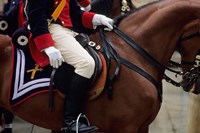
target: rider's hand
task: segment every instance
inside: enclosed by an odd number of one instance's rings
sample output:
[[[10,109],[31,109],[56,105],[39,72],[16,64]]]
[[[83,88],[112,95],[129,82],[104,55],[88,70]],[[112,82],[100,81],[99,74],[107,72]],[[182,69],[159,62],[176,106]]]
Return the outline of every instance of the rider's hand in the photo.
[[[55,47],[51,46],[52,47],[45,48],[44,51],[48,56],[50,61],[50,65],[54,68],[57,68],[62,65],[62,63],[64,60],[59,50],[58,51]]]
[[[92,20],[92,22],[95,29],[98,25],[103,25],[107,27],[111,30],[113,29],[113,23],[114,23],[113,19],[107,17],[103,15],[97,14],[95,14]]]

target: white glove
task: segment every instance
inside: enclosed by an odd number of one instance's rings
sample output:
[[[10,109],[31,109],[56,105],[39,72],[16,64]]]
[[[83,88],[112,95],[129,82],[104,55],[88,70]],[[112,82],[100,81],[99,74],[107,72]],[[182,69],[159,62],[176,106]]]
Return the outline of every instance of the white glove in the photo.
[[[87,6],[82,8],[84,8],[84,11],[90,11],[91,9],[91,5],[90,4]]]
[[[62,63],[64,60],[59,50],[58,51],[55,47],[51,46],[52,47],[45,48],[44,51],[48,56],[50,61],[50,65],[54,68],[57,68],[62,65]]]
[[[95,14],[92,20],[93,26],[95,30],[98,25],[102,25],[107,26],[111,31],[113,29],[113,25],[114,21],[110,18],[107,17],[103,15],[97,14]]]

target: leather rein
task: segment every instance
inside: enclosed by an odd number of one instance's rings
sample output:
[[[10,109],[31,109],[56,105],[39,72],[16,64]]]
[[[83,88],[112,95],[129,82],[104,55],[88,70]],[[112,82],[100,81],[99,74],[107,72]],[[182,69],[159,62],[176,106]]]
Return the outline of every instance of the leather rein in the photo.
[[[104,54],[108,61],[108,69],[110,65],[110,59],[112,58],[116,61],[117,65],[115,69],[115,71],[112,77],[113,78],[108,78],[110,84],[117,78],[120,71],[120,65],[122,64],[131,69],[135,71],[150,81],[156,87],[158,92],[161,96],[162,92],[162,90],[160,87],[161,85],[149,74],[140,68],[122,57],[120,57],[114,49],[114,46],[110,40],[106,37],[105,32],[101,26],[100,31],[100,35],[102,42],[104,50]],[[180,75],[184,77],[193,78],[198,78],[200,75],[200,73],[195,74],[196,71],[199,70],[200,66],[200,59],[194,61],[199,63],[195,65],[194,64],[190,71],[187,72],[177,71],[174,70],[165,66],[159,62],[141,47],[131,38],[115,26],[114,27],[113,32],[116,34],[128,44],[145,58],[151,65],[155,67],[158,72],[163,72],[164,70],[168,70],[176,74],[176,75]],[[171,83],[176,86],[181,86],[181,82],[177,82],[168,77],[166,74],[164,74],[163,79],[165,79],[167,82]],[[199,32],[188,36],[182,39],[178,44],[180,44],[185,41],[195,36],[200,35],[200,33]],[[200,57],[200,55],[197,56]],[[110,87],[109,91],[111,89]]]

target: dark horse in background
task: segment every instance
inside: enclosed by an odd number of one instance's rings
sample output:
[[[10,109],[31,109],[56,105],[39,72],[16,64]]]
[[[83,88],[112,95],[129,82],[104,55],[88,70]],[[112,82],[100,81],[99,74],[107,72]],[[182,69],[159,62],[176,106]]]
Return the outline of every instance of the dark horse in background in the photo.
[[[124,14],[133,9],[135,9],[135,7],[132,2],[131,0],[92,0],[91,3],[91,11],[101,14],[103,14],[109,17],[113,18],[119,15]]]
[[[119,17],[116,24],[121,31],[115,28],[114,31],[105,33],[99,32],[102,37],[96,36],[90,38],[99,44],[101,44],[101,39],[106,38],[113,44],[108,43],[107,46],[114,50],[113,55],[118,58],[112,58],[110,70],[115,70],[116,62],[114,59],[117,59],[121,65],[119,76],[112,84],[113,89],[112,100],[108,100],[106,90],[97,98],[92,101],[85,103],[84,112],[88,117],[92,125],[97,125],[100,132],[113,133],[148,133],[149,126],[158,114],[161,104],[160,94],[161,82],[164,74],[165,66],[168,64],[171,57],[176,48],[180,49],[180,53],[186,53],[182,58],[183,60],[194,61],[200,47],[198,43],[200,40],[200,36],[195,36],[185,43],[184,38],[200,30],[200,0],[165,0],[147,6],[129,14]],[[55,92],[55,104],[54,109],[51,113],[48,109],[48,94],[43,93],[35,96],[25,101],[14,108],[10,106],[8,99],[8,90],[10,82],[12,59],[11,55],[12,51],[10,42],[11,38],[1,35],[0,38],[0,63],[2,63],[0,66],[1,71],[0,76],[0,105],[5,108],[13,112],[23,119],[32,123],[46,128],[58,130],[61,128],[63,104],[63,99]]]

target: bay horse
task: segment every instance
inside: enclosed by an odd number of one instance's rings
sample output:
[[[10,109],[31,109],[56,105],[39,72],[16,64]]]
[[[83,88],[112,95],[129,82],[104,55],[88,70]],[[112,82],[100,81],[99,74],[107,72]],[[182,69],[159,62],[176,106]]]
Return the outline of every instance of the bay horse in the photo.
[[[184,52],[184,50],[188,50],[191,47],[187,45],[177,45],[184,37],[193,32],[199,30],[200,23],[196,24],[192,29],[188,28],[192,23],[199,22],[200,16],[200,0],[164,0],[147,6],[129,14],[124,15],[115,20],[118,28],[115,27],[113,32],[99,33],[110,40],[108,41],[113,43],[110,45],[114,50],[121,64],[121,69],[118,77],[112,84],[113,89],[112,98],[110,101],[108,98],[105,90],[98,98],[86,103],[84,108],[84,112],[89,119],[91,123],[98,126],[100,132],[113,133],[147,133],[148,131],[149,125],[155,118],[158,113],[161,106],[161,99],[159,99],[161,83],[165,69],[159,67],[167,65],[173,53],[178,46],[180,46],[180,52]],[[59,130],[62,124],[63,100],[58,94],[55,94],[55,106],[52,112],[48,111],[48,94],[45,93],[37,95],[25,101],[14,108],[10,106],[8,99],[8,91],[10,80],[12,61],[11,55],[12,51],[10,43],[11,39],[9,36],[0,35],[0,63],[2,63],[0,66],[1,73],[0,74],[0,105],[5,108],[13,112],[18,116],[27,121],[45,128]],[[96,43],[101,44],[101,39],[98,35],[90,38],[95,41]],[[195,44],[196,49],[190,49],[192,54],[197,54],[197,50],[200,49],[200,45]],[[199,37],[196,37],[191,40],[192,45],[200,39]],[[111,63],[111,70],[114,70],[116,62],[112,60]],[[185,55],[183,59],[187,59],[191,54],[190,52],[189,55]]]
[[[103,14],[111,18],[113,18],[119,15],[124,14],[133,9],[135,9],[135,6],[133,4],[131,0],[92,0],[91,3],[91,11],[96,13]]]

